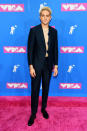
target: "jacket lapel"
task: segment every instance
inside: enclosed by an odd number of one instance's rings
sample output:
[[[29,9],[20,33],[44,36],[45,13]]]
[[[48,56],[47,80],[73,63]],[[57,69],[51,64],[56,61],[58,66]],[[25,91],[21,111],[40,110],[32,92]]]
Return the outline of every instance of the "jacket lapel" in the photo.
[[[45,49],[46,51],[45,40],[42,27],[40,23],[40,36]],[[52,36],[51,31],[51,27],[49,26],[48,41],[48,50],[49,50],[51,43],[51,34]]]
[[[44,46],[44,47],[46,51],[45,41],[43,31],[41,24],[40,25],[40,36],[42,43]]]
[[[51,38],[52,34],[51,31],[51,27],[49,25],[49,31],[48,36],[49,34],[48,39],[48,50],[49,50],[51,43]]]

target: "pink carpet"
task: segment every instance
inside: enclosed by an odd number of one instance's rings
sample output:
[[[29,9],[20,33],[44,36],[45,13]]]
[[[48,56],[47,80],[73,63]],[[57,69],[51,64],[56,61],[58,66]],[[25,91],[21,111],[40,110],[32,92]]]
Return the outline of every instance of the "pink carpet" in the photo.
[[[85,97],[49,97],[48,99],[48,103],[47,110],[50,116],[48,120],[47,120],[43,118],[40,109],[41,111],[41,96],[39,100],[39,105],[36,120],[35,118],[35,122],[31,127],[27,126],[27,123],[30,116],[30,97],[28,96],[0,96],[0,131],[87,131],[87,98]]]

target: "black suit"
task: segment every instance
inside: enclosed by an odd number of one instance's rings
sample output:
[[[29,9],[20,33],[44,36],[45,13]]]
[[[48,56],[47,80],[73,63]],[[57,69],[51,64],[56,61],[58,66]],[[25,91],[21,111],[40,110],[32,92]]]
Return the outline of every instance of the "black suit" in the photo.
[[[49,86],[51,76],[53,65],[58,65],[58,45],[57,34],[57,30],[53,28],[50,25],[49,28],[48,38],[49,36],[48,43],[48,58],[45,57],[46,51],[45,41],[43,32],[41,24],[39,25],[38,25],[30,29],[29,37],[28,42],[28,61],[29,65],[33,65],[34,68],[36,73],[36,77],[34,78],[31,77],[31,110],[34,115],[37,112],[38,102],[39,93],[41,77],[42,77],[42,109],[45,109],[47,105],[47,100],[48,96]]]

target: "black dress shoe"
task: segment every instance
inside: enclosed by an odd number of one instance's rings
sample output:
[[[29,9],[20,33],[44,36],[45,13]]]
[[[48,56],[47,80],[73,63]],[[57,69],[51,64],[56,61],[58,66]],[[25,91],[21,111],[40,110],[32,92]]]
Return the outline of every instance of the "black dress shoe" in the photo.
[[[49,118],[49,116],[46,110],[41,110],[42,113],[44,118],[47,119]]]
[[[36,115],[31,115],[29,121],[28,122],[28,126],[31,126],[34,122],[35,117],[36,119]]]

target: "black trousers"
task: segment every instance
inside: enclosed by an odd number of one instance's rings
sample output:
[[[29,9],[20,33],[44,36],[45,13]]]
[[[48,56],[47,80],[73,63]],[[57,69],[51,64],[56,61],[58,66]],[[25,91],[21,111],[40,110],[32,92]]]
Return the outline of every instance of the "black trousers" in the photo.
[[[42,105],[41,109],[44,110],[47,106],[47,102],[49,89],[49,85],[52,72],[52,70],[49,70],[48,65],[48,58],[45,58],[45,60],[44,65],[42,70],[37,69],[36,71],[35,69],[36,75],[36,77],[34,78],[31,77],[31,112],[32,114],[36,114],[37,112],[38,105],[39,95],[40,87],[41,79],[42,77]]]

